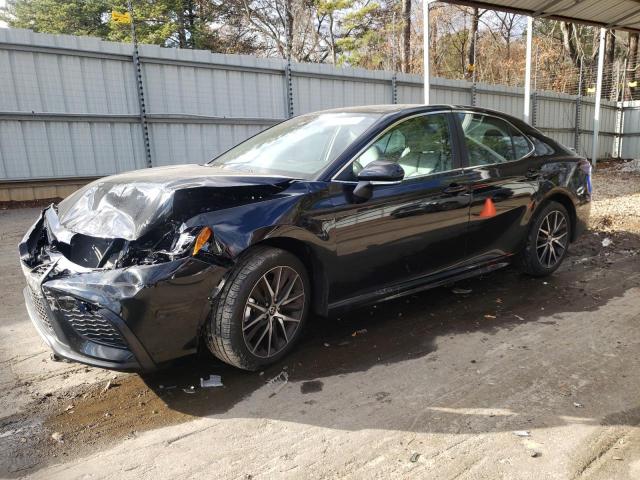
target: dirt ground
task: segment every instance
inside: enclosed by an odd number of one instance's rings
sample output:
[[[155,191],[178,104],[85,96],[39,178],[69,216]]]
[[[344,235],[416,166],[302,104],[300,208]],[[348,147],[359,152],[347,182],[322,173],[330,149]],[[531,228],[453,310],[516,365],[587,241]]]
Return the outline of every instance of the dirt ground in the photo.
[[[454,285],[470,293],[443,287],[327,320],[314,319],[297,351],[276,366],[259,373],[239,372],[209,358],[188,358],[153,376],[117,373],[70,363],[53,362],[27,317],[22,296],[23,281],[15,245],[37,214],[37,208],[0,211],[0,299],[0,477],[95,478],[381,478],[640,479],[640,170],[614,164],[598,170],[594,178],[595,197],[591,231],[574,244],[562,268],[548,279],[532,279],[508,269]],[[199,379],[210,374],[221,375],[224,388],[200,388]]]

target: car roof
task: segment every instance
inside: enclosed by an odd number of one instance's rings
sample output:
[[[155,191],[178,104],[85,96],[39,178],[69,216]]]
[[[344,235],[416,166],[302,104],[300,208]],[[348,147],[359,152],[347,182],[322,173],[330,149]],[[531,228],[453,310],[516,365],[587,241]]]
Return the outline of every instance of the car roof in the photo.
[[[312,113],[348,113],[379,114],[385,116],[389,115],[398,116],[405,114],[444,110],[459,109],[481,113],[495,114],[506,118],[510,120],[516,119],[511,115],[497,110],[481,107],[466,105],[444,104],[433,104],[429,105],[419,104],[382,104],[378,105],[369,105],[345,107],[330,109]]]
[[[360,113],[383,114],[394,114],[407,111],[422,110],[449,109],[453,106],[449,105],[432,105],[410,104],[380,104],[378,105],[368,105],[344,107],[329,109],[313,113]]]

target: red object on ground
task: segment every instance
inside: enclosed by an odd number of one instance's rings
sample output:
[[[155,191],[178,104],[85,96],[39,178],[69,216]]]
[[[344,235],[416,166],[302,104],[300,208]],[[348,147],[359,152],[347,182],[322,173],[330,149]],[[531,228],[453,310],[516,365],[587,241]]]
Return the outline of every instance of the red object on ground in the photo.
[[[483,209],[482,210],[479,215],[482,218],[487,218],[492,217],[496,215],[496,209],[493,200],[490,198],[486,198]]]

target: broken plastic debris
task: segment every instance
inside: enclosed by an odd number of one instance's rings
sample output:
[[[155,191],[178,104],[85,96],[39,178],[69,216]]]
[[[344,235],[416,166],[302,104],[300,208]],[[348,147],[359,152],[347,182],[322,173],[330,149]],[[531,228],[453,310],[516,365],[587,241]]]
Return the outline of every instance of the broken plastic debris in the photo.
[[[288,380],[288,373],[284,370],[279,373],[279,374],[268,381],[267,380],[267,384],[274,384],[282,382],[287,382]]]
[[[200,386],[203,388],[218,387],[222,387],[223,385],[221,378],[221,376],[217,375],[208,375],[210,376],[206,379],[202,378],[200,380]]]
[[[414,452],[416,453],[413,453],[410,459],[410,460],[412,463],[416,463],[418,460],[420,456],[420,453]]]
[[[187,388],[183,388],[183,392],[190,394],[196,393],[195,392],[195,386],[192,385]]]
[[[59,443],[64,443],[64,439],[62,434],[59,432],[54,432],[51,436],[51,438],[55,441]]]
[[[612,244],[613,243],[611,239],[607,237],[602,240],[602,246],[605,247],[606,247]]]
[[[584,405],[578,402],[573,402],[574,407],[579,408],[583,408],[584,406]]]
[[[270,398],[278,394],[284,387],[288,381],[288,373],[283,370],[275,377],[269,380],[266,384],[273,385],[277,385],[273,392],[269,395],[269,399]]]
[[[488,314],[487,314],[483,316],[485,317],[483,318],[490,319],[496,319],[496,316]]]
[[[530,437],[530,432],[525,430],[520,430],[522,431],[514,431],[513,434],[519,437]]]
[[[456,287],[451,290],[453,294],[468,294],[472,293],[472,289],[468,289],[460,288]]]
[[[352,333],[352,337],[359,336],[357,335],[362,335],[367,333],[367,329],[359,329],[361,330],[357,330]]]
[[[524,321],[524,318],[516,314],[513,315],[519,320],[522,321]]]
[[[105,386],[102,391],[102,393],[104,393],[111,388],[112,384],[111,380],[109,380]]]

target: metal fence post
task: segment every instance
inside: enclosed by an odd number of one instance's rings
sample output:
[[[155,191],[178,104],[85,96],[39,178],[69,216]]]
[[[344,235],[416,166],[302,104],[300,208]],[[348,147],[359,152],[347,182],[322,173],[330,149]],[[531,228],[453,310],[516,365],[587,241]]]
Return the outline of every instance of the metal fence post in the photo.
[[[146,161],[147,167],[152,168],[152,163],[148,126],[146,114],[146,109],[141,64],[139,56],[138,45],[135,30],[135,20],[133,14],[133,9],[130,0],[129,0],[128,7],[131,18],[131,31],[133,46],[133,61],[136,78],[140,120],[145,151]]]
[[[287,96],[287,113],[289,118],[294,117],[294,99],[292,77],[291,62],[288,60],[285,67],[285,77]]]
[[[624,130],[624,101],[619,101],[617,110],[616,135],[614,145],[614,152],[612,152],[617,158],[621,158],[622,146]]]
[[[477,87],[475,82],[474,81],[471,85],[470,89],[471,97],[471,104],[472,106],[476,106],[477,100]]]
[[[537,125],[538,107],[538,96],[537,92],[534,91],[531,95],[531,125],[535,127]]]
[[[394,73],[391,80],[391,85],[392,101],[393,105],[398,103],[397,88],[397,76],[395,72]]]
[[[579,77],[578,84],[578,88],[576,100],[575,113],[575,120],[574,143],[574,150],[578,153],[580,141],[581,120],[582,108],[582,103],[581,99],[582,95],[583,73],[583,59],[581,56],[580,63]]]
[[[574,140],[574,150],[578,153],[580,141],[581,120],[582,106],[580,93],[576,98],[575,105],[575,117]]]

